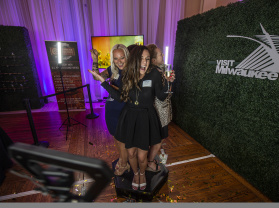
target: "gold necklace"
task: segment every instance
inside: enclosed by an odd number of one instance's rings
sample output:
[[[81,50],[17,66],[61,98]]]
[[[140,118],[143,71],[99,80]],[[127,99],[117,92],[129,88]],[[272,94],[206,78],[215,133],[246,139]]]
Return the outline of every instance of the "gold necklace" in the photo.
[[[139,105],[138,99],[139,93],[138,89],[136,87],[136,101],[134,103],[135,105]]]

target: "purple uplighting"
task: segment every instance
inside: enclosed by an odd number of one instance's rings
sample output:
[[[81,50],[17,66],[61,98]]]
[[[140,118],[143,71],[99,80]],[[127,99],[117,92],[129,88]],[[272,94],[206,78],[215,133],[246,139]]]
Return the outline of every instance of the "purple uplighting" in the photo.
[[[31,41],[40,84],[43,96],[55,93],[51,72],[44,41],[76,41],[78,46],[78,50],[82,80],[82,84],[90,84],[91,95],[93,100],[101,99],[107,95],[98,82],[92,79],[87,70],[92,68],[92,60],[89,50],[92,49],[90,36],[133,35],[144,35],[144,44],[156,43],[163,51],[166,45],[170,47],[168,63],[172,64],[173,60],[177,22],[184,17],[184,11],[181,9],[184,4],[184,0],[170,1],[166,1],[166,9],[161,9],[161,1],[147,1],[135,0],[128,3],[124,0],[112,1],[95,0],[90,3],[85,5],[83,1],[59,0],[39,0],[35,1],[29,0],[23,1],[9,0],[5,0],[1,2],[0,13],[0,25],[11,26],[22,26],[28,29]],[[85,99],[88,100],[87,92],[84,92]]]

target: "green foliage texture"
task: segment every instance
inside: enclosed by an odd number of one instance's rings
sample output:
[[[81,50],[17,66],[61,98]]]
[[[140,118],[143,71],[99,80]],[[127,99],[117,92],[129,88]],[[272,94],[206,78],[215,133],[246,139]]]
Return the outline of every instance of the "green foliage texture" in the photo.
[[[174,94],[172,100],[173,104],[174,122],[212,153],[273,201],[279,201],[279,115],[278,111],[279,99],[279,79],[273,81],[266,79],[251,78],[234,75],[227,75],[215,73],[216,67],[216,60],[234,60],[239,63],[257,48],[260,44],[250,40],[241,38],[230,38],[226,35],[237,35],[257,39],[254,35],[263,35],[260,23],[270,35],[279,35],[279,0],[245,0],[224,7],[220,7],[198,15],[179,21],[176,36],[174,63],[174,69],[176,73],[176,80],[174,88]]]

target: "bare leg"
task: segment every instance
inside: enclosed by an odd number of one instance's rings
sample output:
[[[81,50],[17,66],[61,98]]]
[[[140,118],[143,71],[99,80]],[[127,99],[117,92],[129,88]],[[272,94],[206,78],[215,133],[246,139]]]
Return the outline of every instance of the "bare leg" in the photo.
[[[117,149],[119,152],[120,166],[126,166],[128,161],[128,153],[126,147],[125,149],[125,144],[119,141],[115,140],[117,148]]]
[[[128,156],[131,167],[133,171],[133,172],[137,172],[138,171],[138,167],[137,152],[137,148],[133,147],[133,148],[128,149]]]
[[[140,170],[140,189],[143,190],[146,188],[146,182],[145,171],[147,167],[147,159],[148,151],[143,150],[139,149],[138,150],[138,159]]]
[[[158,152],[161,148],[162,143],[157,143],[159,144],[156,144],[150,147],[149,153],[148,156],[148,161],[152,161],[150,162],[148,162],[148,166],[152,168],[154,170],[156,170],[156,165],[153,161]],[[158,166],[158,170],[160,170],[160,166]]]
[[[161,145],[160,149],[163,149],[163,144],[165,140],[166,139],[162,139],[161,141]]]
[[[134,177],[132,183],[137,184],[139,184],[139,180],[138,167],[137,150],[138,149],[134,147],[129,149],[128,150],[128,156],[131,167],[134,173]],[[137,187],[134,187],[132,188],[136,190]]]
[[[129,172],[130,168],[130,165],[128,163],[128,153],[126,147],[125,149],[125,144],[115,139],[115,144],[117,149],[119,153],[119,160],[116,165],[114,174],[119,176],[122,175],[127,169]]]
[[[116,146],[117,150],[119,153],[120,155],[120,148],[118,142],[119,141],[115,139],[115,137],[113,137],[114,139],[114,142]]]
[[[117,140],[116,141],[115,137],[112,138],[114,138],[114,142],[116,147],[119,154],[119,160],[116,165],[115,168],[115,169],[119,169],[120,164],[122,161],[121,155],[121,151]]]

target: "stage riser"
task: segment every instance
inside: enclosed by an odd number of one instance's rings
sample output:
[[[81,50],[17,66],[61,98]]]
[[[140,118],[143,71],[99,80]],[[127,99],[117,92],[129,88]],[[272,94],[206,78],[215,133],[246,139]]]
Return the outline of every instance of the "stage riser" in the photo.
[[[121,176],[115,176],[114,179],[115,187],[117,195],[117,197],[125,198],[129,199],[133,199],[139,202],[151,202],[156,195],[163,186],[167,181],[169,172],[167,168],[161,163],[159,165],[161,169],[161,171],[156,173],[148,171],[145,172],[146,176],[147,186],[145,190],[144,191],[138,190],[136,191],[132,189],[132,182],[134,174],[132,170],[131,169],[129,173],[126,169],[126,172]],[[115,166],[118,160],[118,159],[112,163],[113,171],[115,171]],[[156,157],[158,161],[158,156],[156,156]]]

